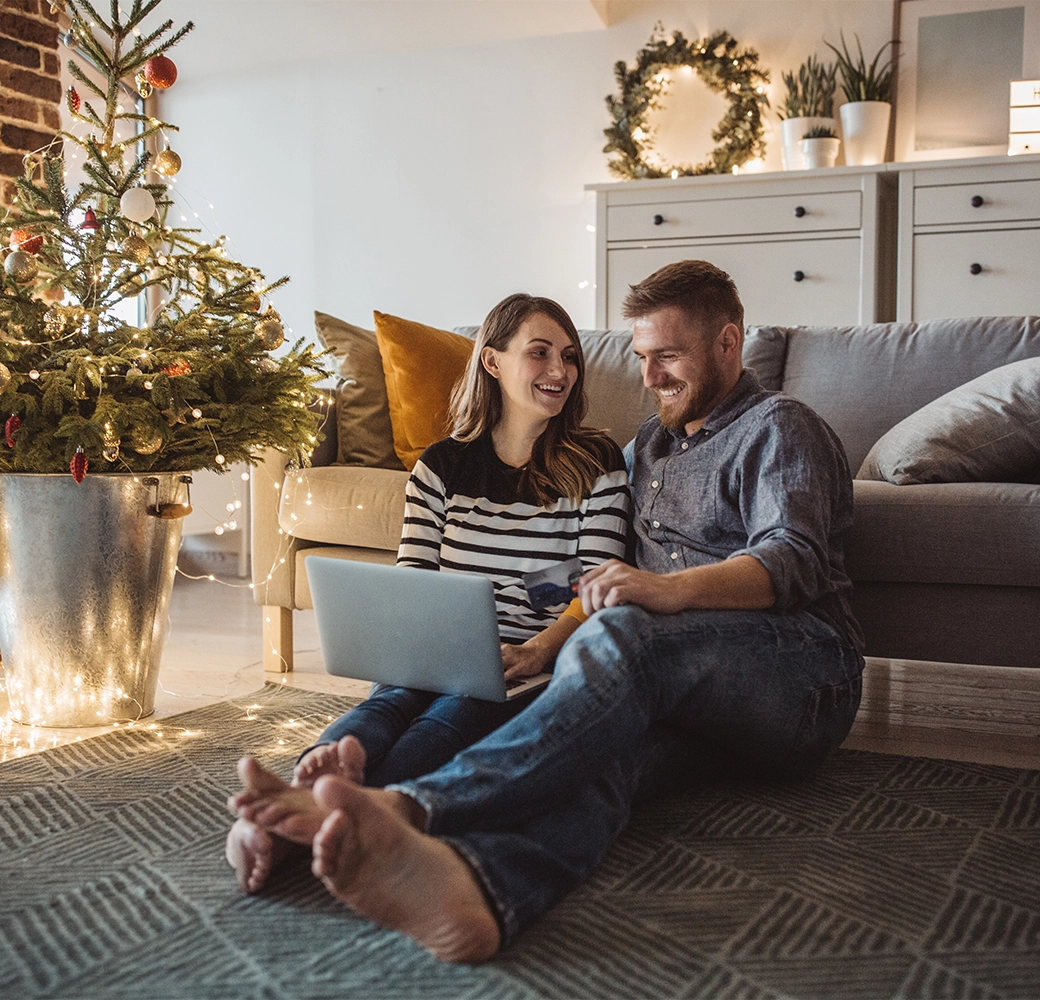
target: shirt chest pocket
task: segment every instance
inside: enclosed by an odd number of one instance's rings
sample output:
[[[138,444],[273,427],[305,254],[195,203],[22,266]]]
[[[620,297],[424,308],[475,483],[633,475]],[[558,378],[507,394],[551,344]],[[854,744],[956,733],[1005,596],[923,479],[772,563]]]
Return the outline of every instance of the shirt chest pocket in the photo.
[[[712,470],[703,475],[678,478],[671,484],[666,483],[657,499],[651,506],[650,525],[666,543],[676,543],[674,563],[679,567],[687,565],[682,550],[686,545],[695,549],[712,548],[722,539],[724,533],[718,521],[719,472]]]

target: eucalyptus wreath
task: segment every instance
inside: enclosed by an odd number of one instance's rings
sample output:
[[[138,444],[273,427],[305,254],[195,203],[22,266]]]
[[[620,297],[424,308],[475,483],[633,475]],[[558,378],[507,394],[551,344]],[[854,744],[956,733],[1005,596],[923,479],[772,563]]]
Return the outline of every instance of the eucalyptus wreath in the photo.
[[[764,89],[770,78],[768,70],[760,66],[758,52],[741,46],[727,31],[719,31],[701,40],[690,42],[677,30],[669,40],[663,37],[663,25],[656,25],[647,46],[638,53],[632,69],[623,60],[615,63],[615,75],[621,93],[605,98],[614,123],[603,132],[609,139],[602,151],[618,154],[607,162],[611,173],[625,179],[651,178],[730,173],[736,167],[764,154],[762,113],[770,105]],[[666,70],[689,65],[709,89],[724,96],[731,105],[711,135],[717,144],[705,161],[695,166],[653,166],[644,158],[653,148],[654,130],[647,126],[648,111],[662,109],[669,85]]]

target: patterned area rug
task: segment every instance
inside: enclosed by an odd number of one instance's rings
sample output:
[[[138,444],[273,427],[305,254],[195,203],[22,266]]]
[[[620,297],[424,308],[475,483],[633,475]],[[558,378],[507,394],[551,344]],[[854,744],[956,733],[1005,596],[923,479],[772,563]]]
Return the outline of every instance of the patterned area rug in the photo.
[[[287,776],[296,752],[351,701],[270,685],[258,694],[0,765],[0,997],[113,998],[521,998],[1040,997],[1040,772],[841,751],[812,781],[790,787],[716,785],[642,809],[590,884],[572,895],[500,957],[481,967],[442,966],[406,939],[357,918],[327,895],[303,863],[278,879],[263,898],[242,896],[222,855],[229,819],[223,803],[235,784],[235,761],[249,752]]]

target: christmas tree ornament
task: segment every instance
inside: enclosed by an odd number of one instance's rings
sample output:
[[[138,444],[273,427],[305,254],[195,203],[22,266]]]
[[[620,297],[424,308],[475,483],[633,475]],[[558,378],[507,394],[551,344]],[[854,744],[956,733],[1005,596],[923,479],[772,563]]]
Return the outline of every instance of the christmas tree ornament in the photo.
[[[0,394],[6,391],[10,385],[12,380],[12,376],[10,371],[4,363],[0,363]]]
[[[106,440],[102,449],[102,455],[106,462],[114,462],[118,460],[120,449],[120,445],[118,440]]]
[[[18,416],[13,414],[7,418],[5,425],[5,435],[6,443],[9,448],[14,448],[15,444],[15,435],[21,425],[21,421]]]
[[[25,229],[18,228],[12,231],[10,238],[9,243],[12,248],[23,250],[31,254],[36,255],[42,247],[44,240],[43,235],[35,235]]]
[[[147,99],[151,94],[153,89],[151,84],[148,81],[144,72],[140,71],[135,76],[135,83],[138,93],[142,98]]]
[[[243,300],[243,308],[248,311],[256,312],[260,310],[262,303],[260,295],[255,293],[251,293]]]
[[[265,311],[262,318],[254,327],[255,334],[260,340],[266,350],[274,350],[284,342],[284,329],[278,314],[270,304]]]
[[[144,74],[146,81],[153,87],[157,89],[167,89],[173,85],[177,78],[177,69],[172,60],[162,55],[157,55],[148,60],[145,65]]]
[[[67,104],[70,111],[74,114],[78,114],[81,106],[81,100],[80,96],[74,87],[70,86],[67,93]]]
[[[177,174],[181,168],[182,162],[180,156],[168,147],[158,154],[156,160],[156,170],[164,176],[171,177]]]
[[[258,363],[258,368],[262,371],[269,374],[279,370],[279,366],[278,362],[271,358],[263,358]]]
[[[89,464],[82,447],[78,447],[74,455],[69,464],[70,472],[74,480],[78,483],[82,483],[85,478]]]
[[[129,448],[140,455],[152,455],[162,447],[164,439],[160,431],[148,425],[141,425],[130,429],[126,441]]]
[[[84,230],[96,230],[100,228],[100,224],[92,207],[88,206],[84,214],[84,221],[79,227]]]
[[[150,255],[150,248],[147,242],[141,237],[135,234],[130,234],[123,242],[121,249],[124,255],[130,258],[138,264],[142,264],[146,262]]]
[[[22,284],[29,282],[38,275],[38,264],[32,255],[22,250],[14,250],[7,257],[4,263],[4,272],[17,283]]]
[[[55,339],[63,333],[66,323],[66,314],[64,308],[56,305],[50,308],[44,315],[44,332],[47,337],[51,339]]]
[[[173,377],[188,374],[192,371],[190,364],[185,361],[180,361],[173,364],[166,366],[161,369],[166,375]]]
[[[124,216],[134,222],[142,223],[149,219],[155,212],[155,199],[146,188],[138,187],[127,190],[120,199],[120,210]]]

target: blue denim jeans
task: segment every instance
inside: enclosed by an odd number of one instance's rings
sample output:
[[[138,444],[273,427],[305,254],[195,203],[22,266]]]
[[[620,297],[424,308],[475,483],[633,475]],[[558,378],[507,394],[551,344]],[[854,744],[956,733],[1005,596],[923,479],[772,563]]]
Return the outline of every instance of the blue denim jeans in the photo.
[[[328,726],[315,745],[334,742],[349,734],[358,738],[366,752],[365,784],[374,787],[407,780],[437,769],[451,760],[457,752],[482,738],[523,710],[539,692],[522,695],[503,703],[433,693],[400,687],[374,685],[369,698]]]
[[[637,796],[696,782],[724,765],[741,773],[789,779],[809,770],[839,746],[851,727],[860,699],[862,658],[848,641],[827,624],[805,612],[787,616],[755,611],[693,611],[657,616],[630,605],[598,612],[573,635],[557,658],[553,681],[526,710],[435,772],[393,787],[416,799],[428,811],[428,832],[449,842],[473,867],[497,916],[505,943],[590,875],[624,827]]]

